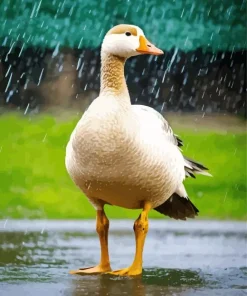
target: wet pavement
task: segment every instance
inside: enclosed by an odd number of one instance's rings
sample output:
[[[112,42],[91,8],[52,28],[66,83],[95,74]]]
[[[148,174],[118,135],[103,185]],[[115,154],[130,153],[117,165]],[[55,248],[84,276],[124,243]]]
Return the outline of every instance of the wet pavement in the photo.
[[[68,270],[82,267],[91,266],[98,263],[99,253],[99,245],[95,230],[95,221],[56,221],[2,220],[0,224],[0,296],[6,296],[44,296],[68,295],[78,296],[97,295],[101,296],[112,295],[133,295],[137,296],[182,295],[206,295],[247,295],[247,228],[245,222],[224,222],[192,220],[193,221],[151,220],[144,252],[144,272],[142,277],[130,278],[115,277],[107,275],[87,276],[68,275]],[[128,266],[133,258],[135,245],[132,227],[133,221],[113,220],[110,226],[109,244],[112,267],[116,269]]]

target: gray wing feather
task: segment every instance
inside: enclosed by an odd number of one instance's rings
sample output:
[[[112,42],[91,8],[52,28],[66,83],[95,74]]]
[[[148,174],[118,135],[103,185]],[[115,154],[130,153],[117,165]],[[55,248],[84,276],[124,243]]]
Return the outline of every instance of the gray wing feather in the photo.
[[[175,134],[174,134],[172,129],[168,122],[161,114],[152,108],[148,107],[149,106],[137,105],[132,105],[132,107],[145,112],[148,112],[156,117],[159,121],[162,128],[163,129],[167,139],[172,143],[178,147],[184,146],[183,145],[183,143],[181,139]],[[206,171],[209,170],[203,165],[195,161],[184,156],[184,162],[185,176],[187,177],[191,177],[195,178],[195,174],[200,174],[210,176],[212,175]]]
[[[175,145],[179,147],[183,146],[183,142],[182,141],[178,136],[174,134],[172,129],[168,122],[159,112],[152,108],[147,106],[139,105],[134,105],[131,107],[137,108],[145,112],[148,112],[152,114],[157,117],[157,118],[160,122],[161,125],[169,140]]]

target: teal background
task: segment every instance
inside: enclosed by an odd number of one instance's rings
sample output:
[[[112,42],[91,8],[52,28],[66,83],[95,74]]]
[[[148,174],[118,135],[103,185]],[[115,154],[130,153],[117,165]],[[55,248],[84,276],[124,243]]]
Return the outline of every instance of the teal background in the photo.
[[[143,29],[150,40],[155,40],[156,44],[166,50],[176,47],[185,51],[191,50],[201,47],[206,50],[236,50],[246,48],[246,1],[214,0],[210,1],[196,0],[168,0],[164,1],[158,0],[119,0],[115,1],[111,0],[102,1],[96,0],[2,0],[0,6],[0,41],[2,46],[22,45],[27,46],[40,46],[48,48],[70,47],[77,48],[99,46],[106,31],[115,24],[124,23],[130,23],[138,25]]]

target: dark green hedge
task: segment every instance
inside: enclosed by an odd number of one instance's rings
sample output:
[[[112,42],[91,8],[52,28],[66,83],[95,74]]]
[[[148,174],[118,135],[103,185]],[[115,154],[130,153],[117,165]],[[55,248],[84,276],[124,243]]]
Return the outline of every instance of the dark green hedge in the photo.
[[[149,38],[165,50],[173,47],[177,47],[183,50],[190,50],[200,47],[213,50],[240,49],[246,48],[246,0],[145,0],[44,0],[1,0],[0,7],[0,37],[1,45],[8,46],[25,43],[25,45],[35,45],[47,47],[65,46],[79,48],[88,46],[93,47],[99,46],[104,34],[111,26],[122,22],[136,24],[142,27]]]

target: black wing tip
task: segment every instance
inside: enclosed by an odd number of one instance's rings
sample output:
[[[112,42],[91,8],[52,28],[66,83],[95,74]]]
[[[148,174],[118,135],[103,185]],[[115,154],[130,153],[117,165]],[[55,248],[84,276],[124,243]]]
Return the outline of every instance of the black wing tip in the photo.
[[[199,209],[191,202],[189,198],[188,199],[188,200],[193,208],[196,214],[197,216],[199,212]]]
[[[178,137],[180,136],[175,135],[177,141],[177,145],[178,147],[182,147],[183,145],[183,141]]]
[[[188,173],[190,176],[191,177],[195,179],[196,178],[194,174],[192,172],[188,172]]]
[[[175,193],[169,198],[169,199],[159,206],[155,208],[154,209],[160,213],[168,216],[177,220],[186,220],[186,218],[194,218],[198,215],[199,211],[196,207],[190,200],[188,197],[182,197]]]
[[[203,171],[204,170],[210,170],[202,164],[189,158],[184,156],[184,159],[188,161],[190,163],[195,166],[199,169]]]

